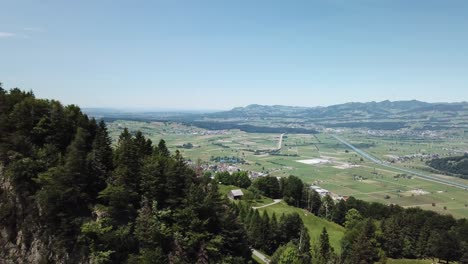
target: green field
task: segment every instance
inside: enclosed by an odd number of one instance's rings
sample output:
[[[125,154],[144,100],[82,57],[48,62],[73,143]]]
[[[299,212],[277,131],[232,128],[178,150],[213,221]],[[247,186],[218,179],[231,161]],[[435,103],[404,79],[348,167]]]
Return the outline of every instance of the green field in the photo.
[[[234,157],[246,160],[244,164],[232,164],[240,169],[267,173],[273,176],[281,177],[296,175],[308,183],[318,185],[338,195],[353,196],[360,199],[388,204],[396,204],[406,207],[418,206],[424,209],[432,210],[445,214],[450,214],[457,218],[468,218],[468,191],[413,177],[409,179],[395,177],[401,173],[375,164],[361,157],[333,138],[330,134],[324,133],[315,135],[287,134],[283,140],[282,148],[278,155],[265,154],[264,150],[276,149],[280,134],[265,134],[247,133],[237,130],[219,131],[215,132],[170,122],[150,122],[115,121],[108,124],[110,133],[115,142],[123,128],[126,127],[133,131],[139,130],[156,143],[163,137],[171,151],[179,149],[186,159],[193,161],[200,159],[203,163],[217,164],[209,161],[213,157]],[[458,133],[447,134],[442,138],[422,140],[408,136],[371,136],[362,131],[344,130],[339,134],[354,145],[382,160],[387,160],[390,156],[436,153],[441,156],[454,155],[468,149],[468,141],[463,134]],[[429,168],[425,164],[425,159],[415,158],[402,162],[395,163],[395,166],[428,172]],[[318,164],[305,164],[297,160],[309,160],[318,158],[326,160],[330,163]],[[468,184],[468,181],[450,176],[437,175],[455,181]],[[193,149],[183,149],[182,144],[193,143]]]

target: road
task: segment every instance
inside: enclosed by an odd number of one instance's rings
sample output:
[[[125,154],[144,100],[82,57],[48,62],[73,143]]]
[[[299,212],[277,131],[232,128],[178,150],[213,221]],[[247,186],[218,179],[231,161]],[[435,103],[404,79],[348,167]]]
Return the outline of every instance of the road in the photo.
[[[282,199],[274,199],[274,202],[264,205],[256,207],[252,207],[253,209],[257,209],[267,207],[278,203],[282,201]]]
[[[416,171],[413,171],[395,166],[389,164],[355,147],[340,137],[336,135],[332,135],[334,138],[350,148],[363,157],[375,163],[388,168],[402,172],[414,175],[419,177],[419,178],[435,182],[443,184],[468,190],[468,185],[436,177],[436,176],[424,174]]]
[[[265,255],[258,251],[254,249],[251,249],[253,255],[254,255],[259,258],[259,259],[265,263],[269,264],[270,262],[270,261]]]
[[[282,146],[283,137],[285,134],[284,133],[280,135],[280,138],[278,144],[277,150],[281,150]]]

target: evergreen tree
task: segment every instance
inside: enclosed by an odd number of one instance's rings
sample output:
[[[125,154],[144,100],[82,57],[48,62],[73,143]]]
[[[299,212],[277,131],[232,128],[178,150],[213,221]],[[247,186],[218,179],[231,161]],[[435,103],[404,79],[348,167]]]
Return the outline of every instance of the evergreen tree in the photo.
[[[314,190],[312,191],[311,202],[311,211],[314,215],[318,216],[319,214],[320,209],[322,206],[322,200],[319,194]]]
[[[380,257],[379,256],[376,238],[375,237],[375,227],[371,220],[367,219],[362,225],[356,237],[352,242],[351,249],[347,259],[351,264],[372,263],[379,261]]]
[[[137,149],[137,153],[143,158],[147,157],[151,155],[153,151],[152,142],[150,139],[146,139],[143,135],[141,131],[137,131],[137,132],[135,135],[134,142]]]
[[[302,228],[303,228],[303,223],[298,213],[291,213],[293,214],[282,215],[279,222],[279,228],[281,236],[280,244],[281,243],[286,243],[292,240],[296,242],[295,243],[299,240]]]
[[[300,203],[302,199],[303,183],[298,177],[291,175],[290,175],[284,183],[283,190],[283,199],[289,204],[294,206],[299,207]]]
[[[162,139],[161,139],[158,144],[156,151],[158,155],[160,155],[164,157],[168,157],[170,156],[170,152],[167,147],[166,144],[166,142]]]
[[[330,220],[333,218],[333,214],[335,205],[333,199],[328,195],[327,195],[323,197],[321,207],[319,211],[319,214],[323,217],[329,220]]]
[[[277,218],[275,213],[273,211],[270,221],[270,228],[269,232],[270,236],[269,235],[270,243],[270,252],[272,252],[277,249],[279,245],[279,241],[281,236],[279,233],[279,226]]]
[[[346,202],[342,199],[341,198],[334,208],[333,217],[332,216],[332,221],[341,225],[343,225],[345,220],[346,212],[347,214],[347,209]]]
[[[254,210],[252,215],[250,219],[249,225],[247,231],[248,236],[250,244],[255,248],[259,248],[263,247],[264,242],[262,238],[263,236],[262,231],[262,220],[259,214],[258,210]]]
[[[394,258],[401,258],[403,253],[404,241],[405,241],[403,236],[402,229],[403,223],[401,223],[394,217],[392,217],[383,221],[381,226],[382,230],[383,244],[383,248],[389,257]]]
[[[262,245],[261,249],[270,254],[274,252],[272,241],[271,231],[270,218],[267,213],[265,210],[261,218],[261,237],[257,238],[261,241]]]
[[[253,187],[254,187],[260,191],[266,196],[271,198],[275,198],[275,199],[280,197],[280,191],[278,179],[276,177],[268,176],[264,176],[266,177],[261,177],[254,181],[253,183]]]
[[[309,236],[307,228],[303,225],[300,231],[299,239],[297,244],[299,256],[301,263],[307,264],[311,262],[311,257],[310,250],[311,252],[310,240],[310,236]]]
[[[60,235],[68,245],[70,237],[76,235],[81,224],[81,218],[89,215],[89,209],[88,205],[92,200],[88,188],[93,179],[89,176],[87,162],[86,141],[89,134],[83,129],[79,128],[72,143],[68,149],[64,165],[52,168],[46,172],[39,175],[38,181],[42,186],[41,190],[36,194],[37,199],[43,212],[44,220],[48,228],[55,228],[60,230]]]
[[[319,251],[321,259],[323,259],[324,263],[327,263],[331,258],[331,254],[333,253],[333,249],[330,244],[329,241],[329,237],[327,231],[325,227],[324,226],[321,234],[319,238]]]
[[[88,188],[89,188],[93,199],[97,198],[97,194],[105,188],[107,179],[110,177],[113,168],[112,155],[111,140],[108,134],[107,129],[105,124],[102,120],[98,125],[94,139],[92,145],[92,151],[88,155],[88,161],[90,174],[93,175],[93,179],[90,184]]]

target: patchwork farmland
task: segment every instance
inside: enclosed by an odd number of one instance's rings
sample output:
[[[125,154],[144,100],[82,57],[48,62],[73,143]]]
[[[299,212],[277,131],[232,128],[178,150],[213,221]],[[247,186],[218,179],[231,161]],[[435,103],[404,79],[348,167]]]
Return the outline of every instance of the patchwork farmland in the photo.
[[[278,177],[296,175],[308,183],[319,186],[339,196],[353,196],[360,199],[388,204],[397,204],[404,207],[418,206],[424,209],[432,210],[459,218],[468,217],[467,190],[430,181],[377,164],[364,158],[333,137],[331,133],[322,133],[315,135],[285,134],[282,139],[282,148],[277,148],[282,134],[248,133],[237,130],[226,130],[212,131],[171,122],[153,122],[115,121],[108,124],[114,142],[123,128],[127,127],[131,131],[139,130],[155,142],[163,138],[171,151],[179,150],[185,158],[195,164],[198,160],[206,166],[213,165],[228,166],[257,173],[260,175],[267,174]],[[433,175],[425,162],[429,153],[444,156],[452,155],[468,149],[468,143],[463,136],[432,140],[423,140],[415,138],[400,138],[376,136],[350,130],[337,132],[352,144],[381,160],[389,162],[396,158],[404,160],[391,163],[395,166]],[[463,184],[468,184],[467,180],[449,176],[437,175],[439,177]],[[216,156],[219,160],[236,161],[223,163],[212,161]]]

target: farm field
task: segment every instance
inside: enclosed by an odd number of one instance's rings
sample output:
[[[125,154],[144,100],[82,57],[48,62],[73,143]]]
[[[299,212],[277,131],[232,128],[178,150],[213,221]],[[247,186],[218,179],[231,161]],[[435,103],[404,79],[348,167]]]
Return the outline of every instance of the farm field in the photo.
[[[268,154],[269,150],[277,149],[280,134],[266,134],[248,133],[236,130],[211,131],[170,122],[153,122],[115,121],[107,124],[114,143],[125,126],[131,131],[140,130],[156,144],[160,139],[164,139],[171,151],[179,150],[187,160],[195,162],[199,159],[202,163],[221,164],[210,160],[217,157],[227,160],[231,158],[244,161],[244,163],[228,163],[237,168],[281,177],[296,175],[308,183],[317,185],[338,195],[351,196],[368,201],[411,207],[415,206],[445,214],[450,214],[457,218],[468,218],[468,191],[463,189],[421,179],[417,177],[403,177],[402,173],[379,165],[365,159],[326,133],[313,135],[295,134],[286,134],[283,138],[282,148],[274,154]],[[426,159],[414,154],[437,154],[441,156],[456,155],[468,149],[468,141],[463,134],[457,133],[444,139],[423,140],[409,137],[400,138],[368,135],[360,131],[347,130],[339,132],[341,136],[357,147],[382,160],[408,155],[416,157],[400,162],[393,163],[396,166],[431,173],[425,163]],[[438,175],[467,185],[468,181],[455,177]],[[191,148],[183,148],[187,143],[191,143]]]

